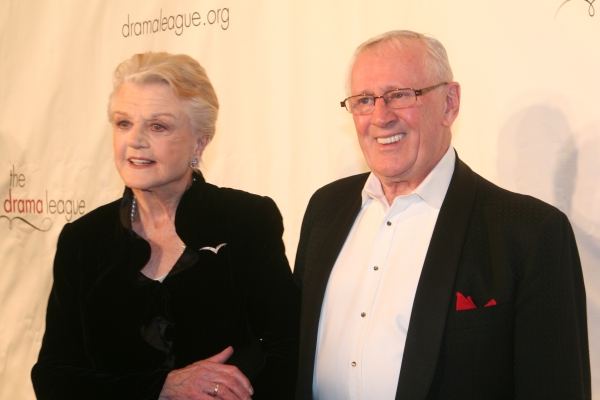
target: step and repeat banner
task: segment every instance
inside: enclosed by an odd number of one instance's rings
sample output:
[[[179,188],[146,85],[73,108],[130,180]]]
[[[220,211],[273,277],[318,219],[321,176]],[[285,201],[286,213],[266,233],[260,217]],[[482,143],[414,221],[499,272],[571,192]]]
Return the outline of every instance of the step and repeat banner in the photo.
[[[284,216],[286,253],[293,264],[304,209],[313,191],[332,180],[367,170],[356,139],[351,116],[341,109],[348,63],[355,47],[368,38],[391,29],[408,29],[435,35],[447,48],[456,79],[462,85],[461,113],[453,128],[453,143],[461,158],[484,177],[508,189],[536,196],[560,208],[568,215],[576,233],[586,283],[594,396],[600,397],[600,76],[600,18],[590,0],[506,0],[499,2],[475,2],[467,0],[274,1],[266,0],[0,0],[0,327],[0,399],[34,399],[28,372],[36,360],[44,330],[45,308],[52,281],[52,264],[58,235],[65,224],[120,196],[124,187],[113,165],[111,128],[107,119],[107,103],[114,67],[133,54],[150,50],[190,54],[206,68],[222,104],[215,138],[204,153],[202,169],[209,182],[269,196],[275,200]]]

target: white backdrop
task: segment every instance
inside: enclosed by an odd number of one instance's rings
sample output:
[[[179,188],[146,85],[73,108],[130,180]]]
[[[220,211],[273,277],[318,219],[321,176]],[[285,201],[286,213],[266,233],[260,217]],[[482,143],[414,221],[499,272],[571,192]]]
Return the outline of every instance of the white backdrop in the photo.
[[[151,50],[190,54],[205,66],[220,98],[221,108],[216,137],[205,153],[203,170],[209,182],[271,196],[283,212],[288,259],[293,263],[303,212],[310,196],[317,188],[337,178],[367,170],[356,141],[351,117],[337,105],[343,97],[347,63],[355,47],[371,36],[392,29],[410,29],[435,35],[447,48],[457,81],[462,85],[462,109],[453,129],[453,143],[461,158],[483,176],[511,190],[534,195],[561,208],[569,216],[575,230],[582,259],[587,290],[593,393],[600,397],[600,190],[596,176],[600,168],[600,17],[587,0],[570,0],[557,12],[564,0],[504,0],[500,2],[476,2],[465,0],[350,0],[343,1],[193,0],[0,0],[0,399],[34,399],[28,373],[39,351],[56,241],[63,224],[119,196],[123,188],[112,162],[111,131],[105,114],[112,72],[118,63],[134,53]]]

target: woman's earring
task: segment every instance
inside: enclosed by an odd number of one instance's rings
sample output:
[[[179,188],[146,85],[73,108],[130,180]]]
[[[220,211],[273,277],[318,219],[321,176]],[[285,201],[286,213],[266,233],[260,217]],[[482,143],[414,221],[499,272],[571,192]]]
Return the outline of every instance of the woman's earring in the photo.
[[[190,167],[193,169],[195,169],[198,165],[198,158],[196,155],[190,163]]]

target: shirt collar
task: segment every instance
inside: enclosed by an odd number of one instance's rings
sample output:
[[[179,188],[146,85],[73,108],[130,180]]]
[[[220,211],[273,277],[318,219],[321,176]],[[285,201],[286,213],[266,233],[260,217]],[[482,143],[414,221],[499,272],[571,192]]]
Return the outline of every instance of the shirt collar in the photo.
[[[451,144],[448,149],[439,162],[415,190],[410,194],[415,193],[430,206],[439,210],[441,207],[451,180],[454,169],[456,157],[454,149]],[[362,206],[366,205],[370,200],[374,199],[380,203],[386,211],[390,207],[384,194],[380,180],[371,172],[366,182],[362,192]]]

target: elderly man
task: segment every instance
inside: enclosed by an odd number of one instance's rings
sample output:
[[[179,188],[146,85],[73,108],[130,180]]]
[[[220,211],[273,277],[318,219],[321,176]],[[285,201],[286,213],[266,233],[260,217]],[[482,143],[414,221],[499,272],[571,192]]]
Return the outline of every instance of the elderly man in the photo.
[[[408,31],[393,31],[371,39],[357,49],[351,70],[349,96],[341,104],[352,114],[361,148],[371,172],[335,181],[315,192],[304,217],[294,273],[303,290],[301,348],[297,399],[463,399],[585,399],[591,396],[585,294],[581,267],[573,232],[565,215],[557,209],[534,198],[505,191],[473,172],[457,155],[451,144],[451,126],[459,111],[460,85],[454,81],[445,49],[436,39]]]

